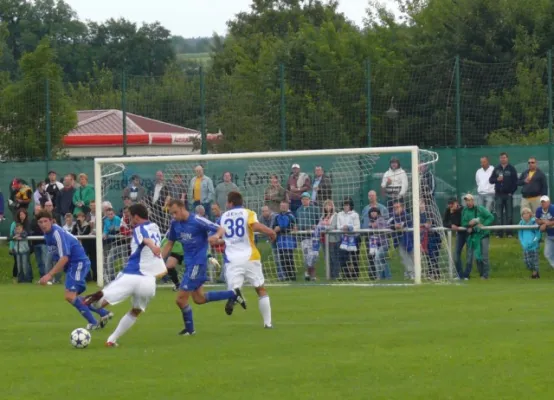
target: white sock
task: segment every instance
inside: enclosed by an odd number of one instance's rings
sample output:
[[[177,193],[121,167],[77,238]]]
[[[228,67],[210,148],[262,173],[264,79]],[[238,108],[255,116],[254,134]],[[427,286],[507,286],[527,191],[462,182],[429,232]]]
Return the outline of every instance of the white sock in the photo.
[[[117,327],[113,333],[109,337],[107,341],[110,342],[116,342],[118,338],[119,338],[128,330],[133,326],[136,321],[137,317],[134,316],[127,312],[121,319]]]
[[[271,311],[270,300],[268,295],[264,296],[259,298],[259,309],[263,319],[264,323],[264,325],[268,326],[272,326]]]

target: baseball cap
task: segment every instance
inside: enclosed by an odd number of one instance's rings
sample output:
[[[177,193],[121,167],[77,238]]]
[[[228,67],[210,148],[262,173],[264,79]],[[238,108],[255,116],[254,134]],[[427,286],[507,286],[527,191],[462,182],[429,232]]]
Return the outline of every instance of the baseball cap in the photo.
[[[310,194],[307,192],[303,192],[305,193],[302,193],[301,197],[304,198],[304,197],[311,198]]]
[[[295,163],[296,164],[293,164],[291,168],[300,168],[299,164]]]
[[[540,202],[546,201],[547,202],[551,201],[550,200],[548,196],[545,195],[540,198]]]
[[[474,200],[474,199],[473,195],[468,193],[469,194],[464,195],[464,198],[462,199],[467,200]]]

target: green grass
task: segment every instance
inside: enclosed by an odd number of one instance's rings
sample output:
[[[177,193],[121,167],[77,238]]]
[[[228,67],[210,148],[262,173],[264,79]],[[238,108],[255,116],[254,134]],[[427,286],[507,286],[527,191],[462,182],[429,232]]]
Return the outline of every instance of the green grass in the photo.
[[[206,64],[210,61],[210,53],[181,53],[176,55],[178,60],[189,61],[196,61],[201,63]]]
[[[246,292],[251,307],[246,311],[238,309],[231,318],[224,315],[222,303],[194,307],[197,332],[196,337],[177,337],[182,321],[169,290],[160,290],[147,312],[121,340],[121,348],[105,349],[103,343],[129,304],[115,306],[116,318],[104,331],[94,332],[91,346],[83,350],[73,349],[69,343],[69,331],[83,325],[81,317],[62,300],[62,286],[41,287],[34,285],[0,285],[0,296],[3,300],[0,316],[2,399],[56,399],[74,397],[80,399],[114,398],[121,399],[280,399],[551,399],[553,379],[550,375],[553,349],[552,288],[550,282],[497,279],[486,282],[474,281],[464,285],[360,288],[334,287],[274,287],[269,289],[274,313],[275,330],[262,330],[253,292]]]

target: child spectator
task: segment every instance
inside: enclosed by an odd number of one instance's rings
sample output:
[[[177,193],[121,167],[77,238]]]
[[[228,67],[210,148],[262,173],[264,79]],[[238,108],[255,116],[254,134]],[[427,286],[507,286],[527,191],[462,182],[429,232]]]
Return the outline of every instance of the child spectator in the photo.
[[[339,264],[344,278],[349,279],[357,280],[359,276],[359,267],[360,241],[359,234],[354,232],[359,231],[361,225],[359,215],[354,209],[354,203],[351,197],[346,197],[343,202],[343,210],[337,214],[337,229],[343,231],[339,248]]]
[[[12,240],[11,249],[16,258],[17,268],[18,271],[17,278],[18,283],[32,283],[32,272],[30,262],[30,246],[27,237],[28,235],[22,224],[16,224]]]
[[[64,217],[64,224],[62,227],[66,232],[71,233],[73,230],[75,224],[73,219],[73,215],[71,213],[67,213]]]
[[[296,281],[296,270],[294,260],[294,251],[296,248],[296,238],[289,233],[293,232],[296,228],[296,220],[293,214],[289,210],[289,205],[287,201],[282,201],[280,205],[280,213],[276,215],[272,222],[271,228],[277,233],[277,237],[276,244],[279,257],[279,263],[283,269],[283,279],[287,281]]]
[[[132,232],[130,215],[128,207],[124,207],[123,212],[121,219],[120,231],[121,235],[126,236],[131,236]]]
[[[406,211],[402,202],[397,200],[393,204],[393,209],[392,216],[389,221],[390,227],[395,231],[393,234],[393,241],[394,247],[398,249],[403,264],[405,269],[404,275],[405,279],[414,279],[413,243],[414,241],[412,231],[408,231],[408,229],[413,228],[413,221],[411,215]]]
[[[536,279],[540,278],[539,271],[539,253],[541,233],[538,229],[531,229],[529,230],[519,230],[518,234],[520,243],[523,249],[524,261],[526,266],[532,273],[531,279]],[[536,225],[536,221],[530,208],[525,207],[521,211],[521,215],[522,219],[519,223],[520,226],[529,226]]]
[[[369,267],[369,277],[371,280],[382,279],[391,279],[391,274],[390,267],[386,258],[389,246],[389,239],[386,233],[382,232],[374,232],[367,238],[366,249],[368,253]],[[389,227],[387,221],[383,217],[379,208],[374,207],[369,209],[368,216],[368,228],[375,229],[386,229]]]

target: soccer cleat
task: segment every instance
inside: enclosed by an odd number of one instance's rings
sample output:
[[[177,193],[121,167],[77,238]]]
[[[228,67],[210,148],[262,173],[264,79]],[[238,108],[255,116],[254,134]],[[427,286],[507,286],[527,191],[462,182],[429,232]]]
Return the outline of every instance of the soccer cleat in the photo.
[[[231,316],[233,312],[234,308],[234,302],[236,302],[232,299],[229,299],[226,303],[225,307],[225,311],[227,315]]]
[[[186,329],[184,329],[178,333],[178,335],[183,336],[190,336],[195,335],[195,331],[193,331],[191,332]]]
[[[265,325],[264,323],[264,329],[273,329],[273,325]]]
[[[102,319],[96,324],[90,324],[92,323],[87,324],[87,325],[86,329],[90,331],[93,330],[98,330],[104,328],[107,323],[108,322],[102,320]]]
[[[241,291],[239,288],[235,288],[234,291],[236,296],[235,301],[240,304],[242,308],[246,310],[247,307],[246,302],[243,296],[242,295]]]
[[[105,343],[105,347],[110,347],[114,348],[119,346],[120,345],[116,342],[112,342],[108,341],[106,342]]]
[[[175,292],[179,291],[180,287],[179,289],[179,285],[174,285],[174,287],[172,289],[173,292]]]

